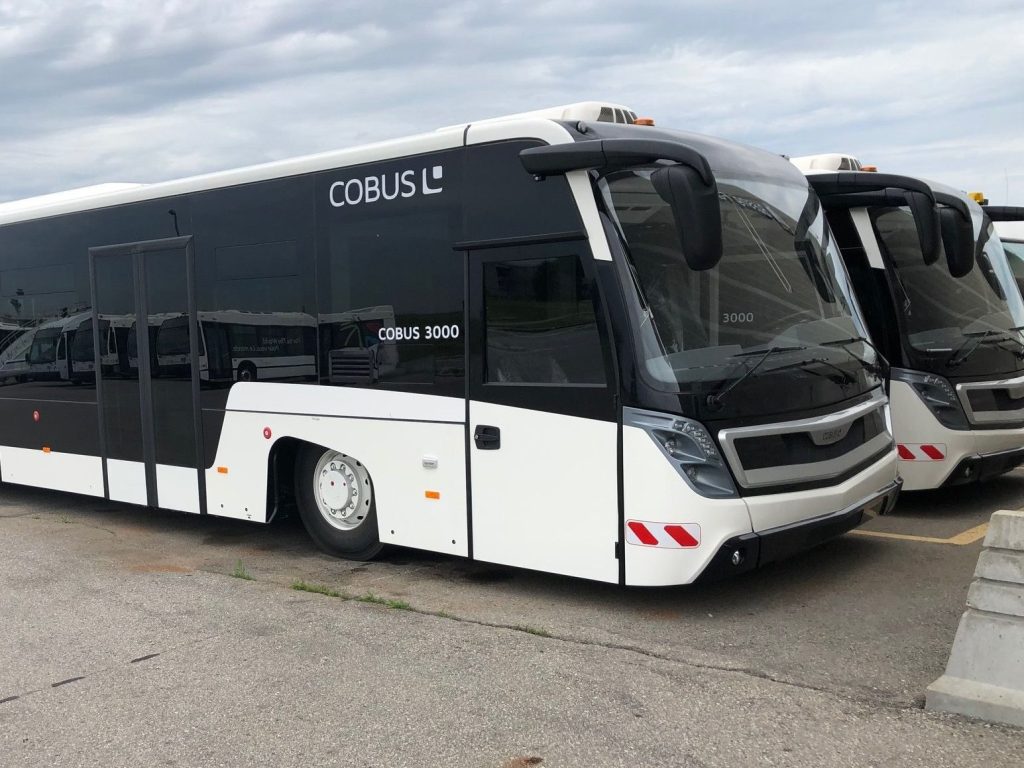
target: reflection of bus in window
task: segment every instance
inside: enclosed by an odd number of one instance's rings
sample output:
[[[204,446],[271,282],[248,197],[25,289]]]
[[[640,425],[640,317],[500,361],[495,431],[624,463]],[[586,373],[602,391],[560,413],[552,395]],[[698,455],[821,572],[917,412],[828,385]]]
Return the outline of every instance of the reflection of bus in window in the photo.
[[[63,336],[63,345],[58,358],[58,372],[62,380],[69,380],[75,383],[95,379],[95,357],[92,316],[87,315],[81,319],[65,325]],[[101,315],[98,320],[102,371],[104,375],[114,375],[123,373],[122,358],[126,358],[126,348],[127,336],[132,324],[132,316],[111,316]]]
[[[31,345],[33,335],[30,329],[16,323],[5,321],[0,321],[0,384],[9,383],[24,375],[27,371],[26,355]]]
[[[316,374],[316,321],[311,315],[295,312],[271,313],[250,313],[233,310],[199,313],[199,362],[200,378],[209,381],[247,381],[300,378],[313,378]],[[188,375],[190,349],[186,315],[178,314],[162,319],[155,334],[155,350],[156,368],[162,376]]]
[[[78,313],[67,317],[59,318],[42,323],[34,331],[26,356],[28,377],[34,380],[68,379],[68,345],[75,332],[82,323],[91,323],[91,313]]]
[[[382,375],[387,375],[396,369],[398,361],[397,342],[382,339],[380,332],[383,328],[395,328],[395,313],[392,305],[380,305],[343,312],[320,315],[320,336],[329,382],[333,384],[369,384],[377,382]]]

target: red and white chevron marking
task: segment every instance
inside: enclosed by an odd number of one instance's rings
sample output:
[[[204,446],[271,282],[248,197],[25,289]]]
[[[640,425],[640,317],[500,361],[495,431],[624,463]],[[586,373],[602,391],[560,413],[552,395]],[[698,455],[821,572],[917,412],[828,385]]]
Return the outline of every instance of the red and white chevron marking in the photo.
[[[662,548],[685,549],[697,548],[700,544],[701,530],[699,525],[691,523],[675,524],[668,524],[645,521],[629,520],[626,524],[626,543],[637,545]]]
[[[903,461],[940,461],[946,458],[946,444],[912,444],[904,443],[897,445],[899,459]]]

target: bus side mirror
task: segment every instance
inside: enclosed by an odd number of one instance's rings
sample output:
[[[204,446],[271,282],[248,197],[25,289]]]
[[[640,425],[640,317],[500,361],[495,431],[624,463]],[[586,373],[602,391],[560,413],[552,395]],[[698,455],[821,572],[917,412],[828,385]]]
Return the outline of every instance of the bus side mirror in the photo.
[[[935,263],[939,256],[941,239],[939,217],[938,211],[932,199],[923,193],[909,190],[903,193],[906,201],[912,213],[919,238],[924,263],[928,265]]]
[[[651,181],[659,196],[671,207],[684,257],[688,266],[695,271],[703,271],[713,268],[722,259],[723,247],[721,209],[717,186],[713,176],[707,184],[699,172],[688,165],[679,164],[659,168],[652,173]]]
[[[967,275],[973,268],[975,261],[975,244],[972,221],[969,217],[965,219],[962,213],[954,208],[942,207],[939,211],[942,241],[951,275],[957,278]]]

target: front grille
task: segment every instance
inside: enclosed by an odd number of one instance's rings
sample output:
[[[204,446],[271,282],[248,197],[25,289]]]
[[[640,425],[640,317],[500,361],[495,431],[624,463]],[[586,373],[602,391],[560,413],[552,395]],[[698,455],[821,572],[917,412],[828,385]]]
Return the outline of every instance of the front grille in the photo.
[[[893,448],[893,439],[886,426],[884,410],[887,400],[879,391],[871,400],[825,416],[786,422],[721,430],[719,436],[723,452],[742,487],[753,488],[845,478]]]
[[[958,394],[967,416],[973,424],[986,425],[1008,424],[1015,425],[1024,422],[1024,377],[998,381],[961,383],[957,385]]]
[[[875,410],[852,422],[844,435],[835,442],[816,443],[810,432],[794,432],[739,439],[735,441],[736,453],[745,469],[759,469],[781,465],[804,464],[836,459],[854,450],[861,445],[884,432],[886,428],[882,410]]]

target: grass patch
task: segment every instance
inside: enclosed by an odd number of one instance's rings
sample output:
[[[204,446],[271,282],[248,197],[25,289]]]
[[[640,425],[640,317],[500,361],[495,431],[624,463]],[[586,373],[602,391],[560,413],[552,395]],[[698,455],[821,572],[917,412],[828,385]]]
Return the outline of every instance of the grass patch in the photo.
[[[230,575],[233,577],[245,580],[254,580],[254,578],[246,569],[241,560],[238,560],[233,570]]]
[[[327,585],[309,583],[303,580],[297,580],[290,586],[294,590],[325,595],[331,597],[343,597],[342,593],[326,586]]]
[[[511,629],[541,637],[549,638],[552,637],[551,633],[543,629],[522,625],[515,625],[510,627]]]
[[[381,605],[391,609],[402,610],[411,610],[410,604],[404,600],[384,598],[370,593],[353,598],[360,602]]]

